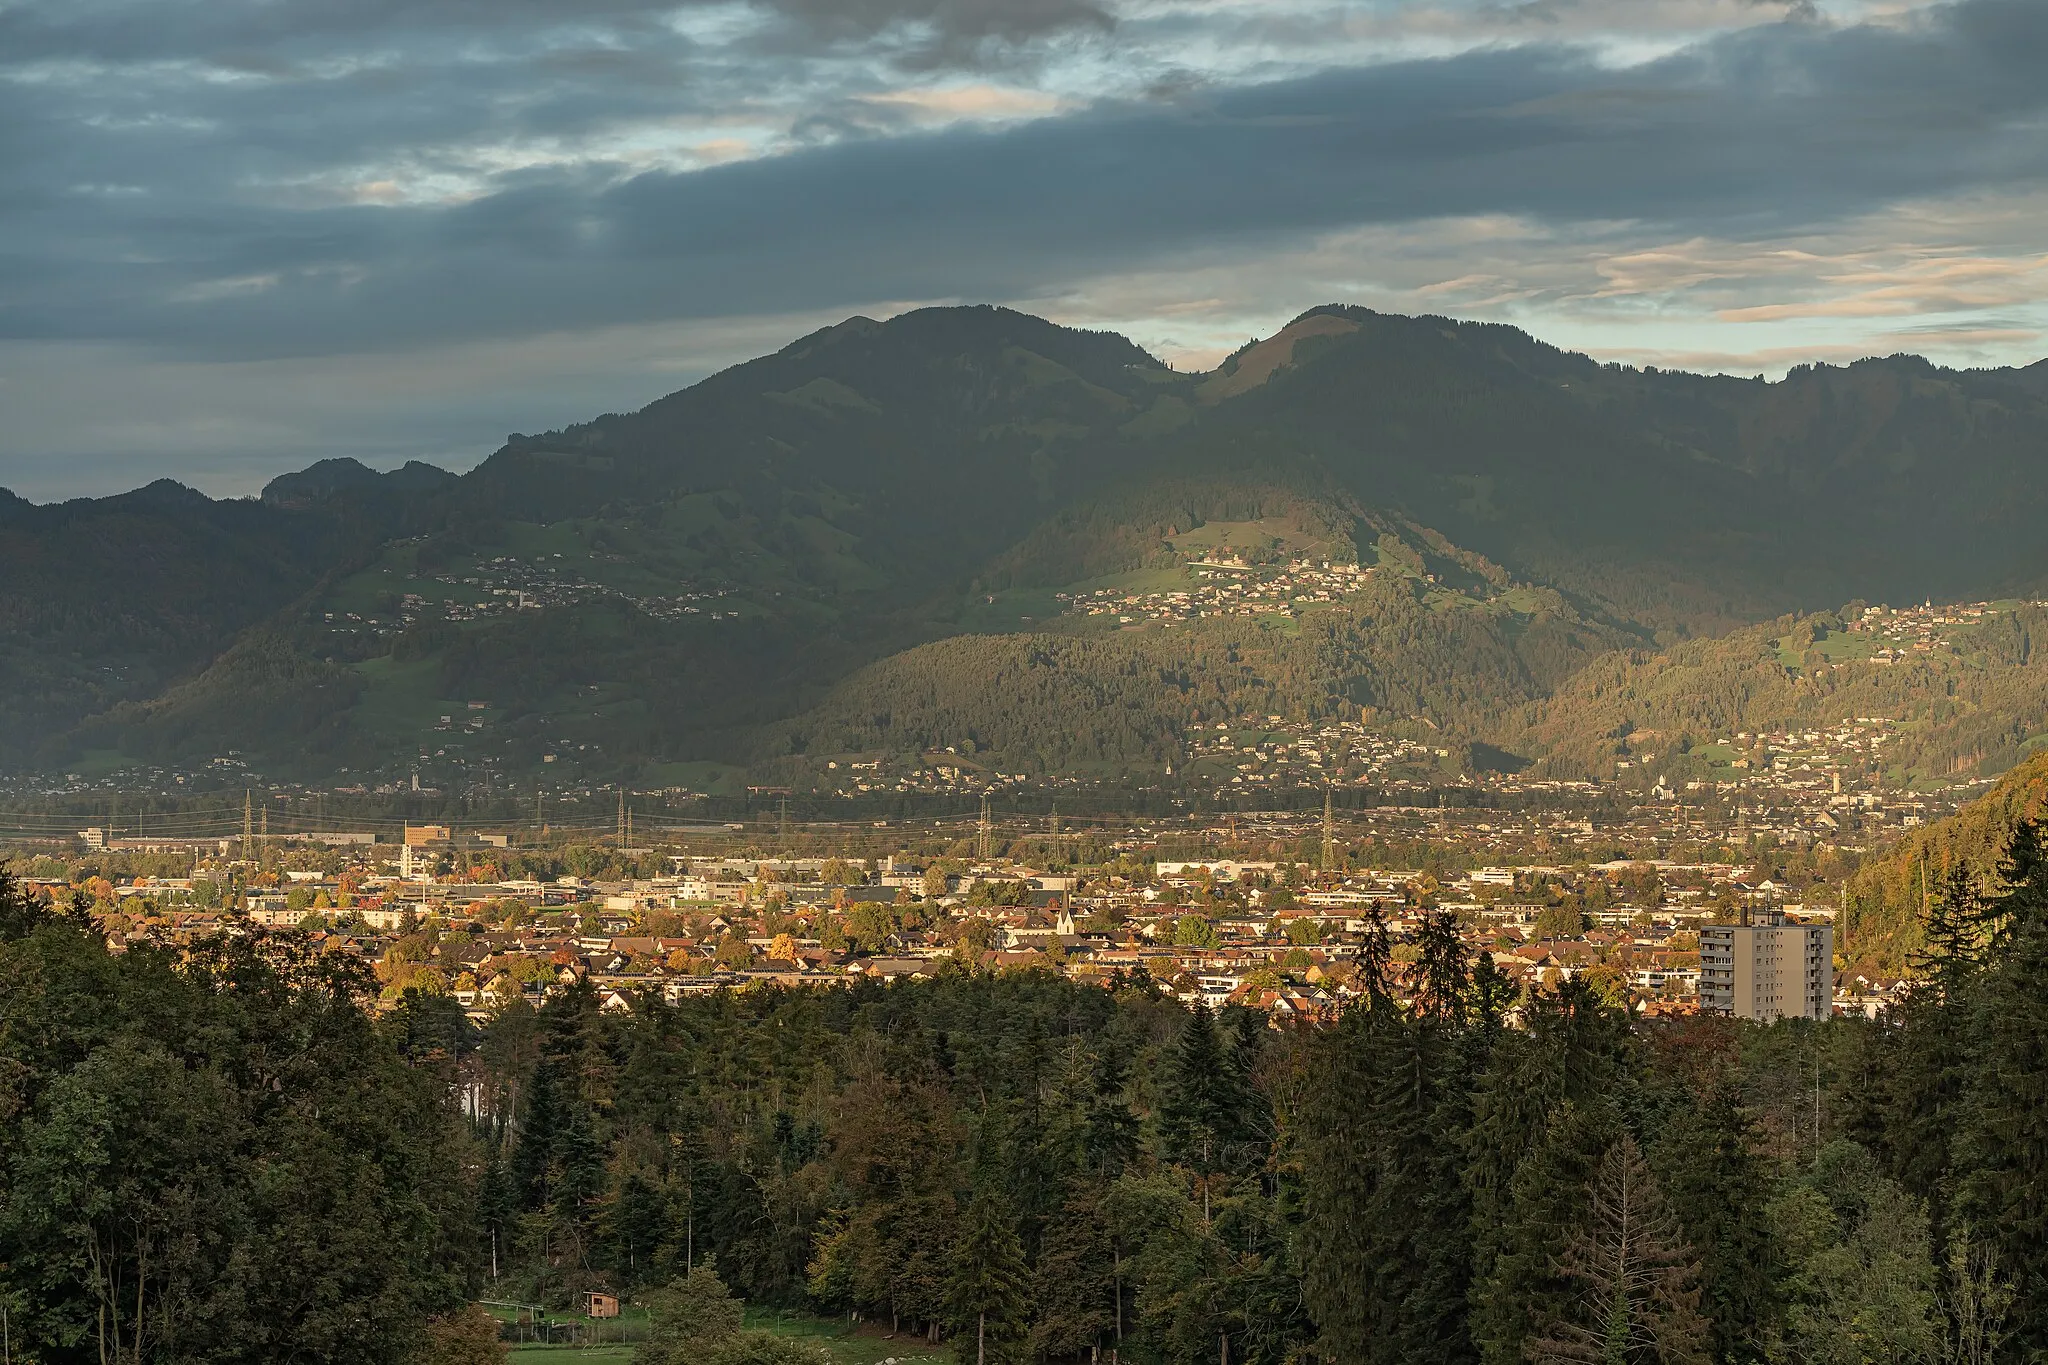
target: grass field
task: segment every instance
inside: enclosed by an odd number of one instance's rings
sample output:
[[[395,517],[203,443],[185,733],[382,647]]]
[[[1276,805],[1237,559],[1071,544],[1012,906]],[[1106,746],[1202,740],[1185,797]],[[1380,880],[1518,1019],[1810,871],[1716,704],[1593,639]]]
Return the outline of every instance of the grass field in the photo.
[[[1778,661],[1787,668],[1801,667],[1807,650],[1817,651],[1828,663],[1858,662],[1870,658],[1879,643],[1891,643],[1876,639],[1868,634],[1837,631],[1803,648],[1794,648],[1788,642],[1781,642],[1778,649]]]
[[[1056,598],[1054,590],[1041,588],[1017,588],[990,595],[994,601],[987,601],[983,595],[971,595],[960,607],[952,619],[952,627],[960,633],[1009,633],[1036,629],[1062,616],[1066,606]]]
[[[1321,557],[1349,547],[1340,547],[1325,539],[1307,534],[1280,517],[1270,517],[1255,521],[1212,521],[1167,538],[1180,550],[1210,552],[1228,548],[1240,550],[1275,548],[1287,553]]]
[[[841,1319],[829,1319],[749,1309],[745,1325],[810,1341],[824,1348],[838,1365],[877,1365],[892,1360],[901,1365],[953,1365],[957,1358],[950,1346],[929,1347],[922,1338],[905,1334],[890,1338],[875,1324],[863,1324],[857,1330]]]
[[[509,1355],[515,1365],[629,1365],[634,1349],[632,1345],[601,1345],[585,1347],[527,1345],[513,1346]]]

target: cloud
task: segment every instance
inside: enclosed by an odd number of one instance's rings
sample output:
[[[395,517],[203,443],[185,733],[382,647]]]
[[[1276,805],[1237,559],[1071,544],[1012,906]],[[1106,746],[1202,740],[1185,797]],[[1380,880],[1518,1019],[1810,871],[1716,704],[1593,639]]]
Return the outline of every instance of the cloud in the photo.
[[[1632,221],[1556,223],[1523,216],[1481,215],[1345,229],[1247,260],[1223,251],[1192,251],[1139,270],[1110,273],[1017,304],[1077,326],[1120,328],[1182,368],[1211,366],[1250,336],[1269,334],[1309,302],[1345,302],[1402,313],[1435,313],[1521,325],[1547,340],[1608,359],[1745,373],[1780,372],[1794,364],[1914,350],[1957,365],[2027,363],[2048,335],[2048,277],[2036,224],[2048,220],[2048,190],[1894,205],[1823,225],[1741,236],[1673,235],[1660,224]]]
[[[1058,96],[1041,91],[978,84],[919,90],[891,91],[864,97],[868,104],[909,112],[916,121],[949,123],[963,118],[988,119],[1042,117],[1058,110],[1062,102]]]
[[[1756,305],[1725,310],[1719,315],[1730,322],[1765,322],[1799,318],[1863,318],[1920,316],[1995,309],[2048,300],[2048,253],[2020,259],[1991,258],[1954,249],[1915,250],[1910,247],[1899,253],[1911,258],[1894,266],[1857,261],[1840,262],[1848,271],[1822,270],[1819,283],[1835,288],[1828,296],[1802,301]]]
[[[1618,70],[1569,47],[1498,49],[1206,92],[1170,102],[1116,101],[1008,127],[854,139],[688,172],[650,172],[620,180],[579,164],[448,203],[299,206],[146,203],[110,214],[104,202],[52,204],[43,231],[62,231],[67,247],[0,267],[0,329],[10,336],[144,341],[239,356],[442,343],[526,331],[812,309],[884,297],[1018,297],[1209,243],[1255,252],[1346,226],[1492,214],[1556,223],[1630,221],[1751,235],[1834,221],[1904,200],[2043,181],[2048,159],[2039,124],[2048,107],[2048,8],[1977,0],[1908,25],[1838,29],[1799,24],[1757,27]]]

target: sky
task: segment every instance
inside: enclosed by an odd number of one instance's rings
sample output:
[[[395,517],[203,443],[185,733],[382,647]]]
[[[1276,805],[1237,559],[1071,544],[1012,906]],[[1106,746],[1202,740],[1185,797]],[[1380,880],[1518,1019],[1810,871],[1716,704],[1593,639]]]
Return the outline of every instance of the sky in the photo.
[[[0,485],[36,501],[111,493],[169,476],[219,496],[253,494],[271,475],[331,456],[468,468],[516,431],[540,431],[644,403],[827,323],[937,303],[994,302],[1129,336],[1179,368],[1200,368],[1322,302],[1503,321],[1609,361],[1748,373],[1911,350],[1956,367],[2030,363],[2048,350],[2048,2],[2016,0],[684,0],[0,0]]]

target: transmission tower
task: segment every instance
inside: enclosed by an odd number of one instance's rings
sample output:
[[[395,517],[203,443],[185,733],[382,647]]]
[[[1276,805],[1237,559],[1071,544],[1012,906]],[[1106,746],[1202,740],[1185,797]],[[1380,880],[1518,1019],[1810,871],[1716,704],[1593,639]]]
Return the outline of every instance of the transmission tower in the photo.
[[[1322,871],[1327,874],[1335,870],[1335,842],[1331,790],[1326,786],[1322,823],[1321,862]]]
[[[622,788],[619,796],[616,820],[617,829],[616,834],[618,847],[622,849],[626,846],[627,819],[624,793]]]
[[[992,858],[992,827],[989,800],[986,795],[982,796],[978,829],[978,860],[985,863]]]
[[[250,859],[253,846],[253,806],[251,793],[245,789],[245,802],[242,835],[242,858],[245,862]]]

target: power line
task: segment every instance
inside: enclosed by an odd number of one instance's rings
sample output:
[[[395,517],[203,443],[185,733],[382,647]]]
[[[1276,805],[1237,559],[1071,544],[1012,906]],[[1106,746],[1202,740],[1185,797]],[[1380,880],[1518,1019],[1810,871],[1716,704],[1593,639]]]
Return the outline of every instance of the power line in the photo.
[[[1322,820],[1321,869],[1326,875],[1335,869],[1335,841],[1331,790],[1326,786]]]

